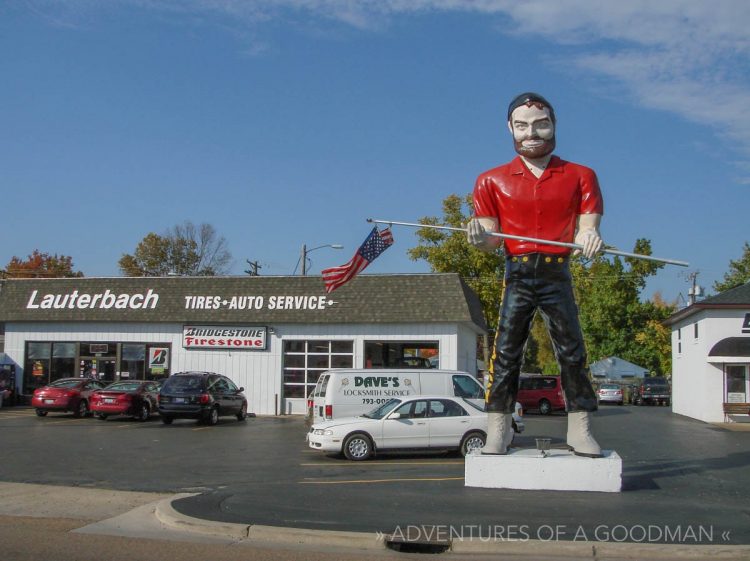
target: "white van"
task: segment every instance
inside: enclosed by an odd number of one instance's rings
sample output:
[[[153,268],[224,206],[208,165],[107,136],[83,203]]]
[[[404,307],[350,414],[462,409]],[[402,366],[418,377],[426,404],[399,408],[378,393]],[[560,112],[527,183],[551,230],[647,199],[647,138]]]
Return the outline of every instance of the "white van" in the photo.
[[[484,406],[484,390],[480,383],[467,372],[430,369],[338,369],[323,372],[307,401],[309,417],[313,423],[344,417],[358,416],[373,409],[394,397],[404,397],[414,395],[452,396],[465,398],[480,407]]]

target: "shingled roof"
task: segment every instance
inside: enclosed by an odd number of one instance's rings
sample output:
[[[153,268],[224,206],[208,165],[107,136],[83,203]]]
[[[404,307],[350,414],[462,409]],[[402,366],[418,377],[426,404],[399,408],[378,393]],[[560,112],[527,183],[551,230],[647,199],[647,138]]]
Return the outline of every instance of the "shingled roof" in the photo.
[[[668,318],[665,322],[666,325],[671,325],[680,321],[702,310],[709,309],[750,309],[750,282],[743,285],[725,291],[705,299],[694,304],[677,312]]]
[[[433,274],[361,275],[329,296],[325,294],[320,276],[168,277],[139,277],[48,279],[8,279],[0,283],[0,322],[47,321],[116,322],[226,322],[331,324],[354,323],[421,323],[444,322],[469,324],[479,332],[487,330],[479,299],[457,274]],[[121,306],[111,305],[115,298],[123,298]],[[248,310],[249,298],[255,298]],[[124,301],[134,297],[128,305]]]

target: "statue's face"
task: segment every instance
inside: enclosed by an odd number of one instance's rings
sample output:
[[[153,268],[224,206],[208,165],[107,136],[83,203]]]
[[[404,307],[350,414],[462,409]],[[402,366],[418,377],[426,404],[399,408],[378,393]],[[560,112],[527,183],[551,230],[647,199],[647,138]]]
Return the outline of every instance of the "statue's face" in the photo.
[[[518,154],[530,159],[542,158],[552,153],[555,147],[555,127],[550,116],[548,108],[536,104],[518,106],[513,112],[508,126],[513,136],[515,149]]]

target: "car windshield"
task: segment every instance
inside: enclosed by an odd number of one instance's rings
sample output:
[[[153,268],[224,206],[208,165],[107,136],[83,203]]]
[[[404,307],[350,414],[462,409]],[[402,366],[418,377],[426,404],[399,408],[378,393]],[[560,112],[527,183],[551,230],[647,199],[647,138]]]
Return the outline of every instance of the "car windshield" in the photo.
[[[162,392],[173,392],[198,393],[202,391],[202,378],[195,376],[175,376],[167,379],[162,388]]]
[[[68,379],[66,380],[60,380],[50,383],[48,387],[55,388],[72,388],[78,386],[84,380],[72,379]]]
[[[601,389],[610,390],[616,390],[621,388],[617,385],[613,384],[603,384],[599,387],[601,387]]]
[[[468,400],[469,399],[463,399],[463,403],[468,406],[478,411],[483,412],[485,411],[483,406],[481,406],[481,407],[473,402]]]
[[[403,401],[395,398],[392,398],[385,403],[378,407],[362,415],[363,417],[375,419],[382,419]]]
[[[133,391],[137,391],[141,384],[140,382],[127,381],[129,382],[118,382],[111,384],[104,389],[110,391],[127,391],[125,392]]]

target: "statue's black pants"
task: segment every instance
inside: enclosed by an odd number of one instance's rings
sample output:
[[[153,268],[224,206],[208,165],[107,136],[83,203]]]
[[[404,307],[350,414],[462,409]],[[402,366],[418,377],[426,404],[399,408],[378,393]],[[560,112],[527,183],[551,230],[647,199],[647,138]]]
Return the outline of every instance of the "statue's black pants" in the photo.
[[[549,332],[560,368],[561,381],[569,411],[596,411],[597,399],[588,377],[587,358],[574,297],[567,257],[536,253],[506,258],[505,286],[488,386],[486,411],[509,413],[514,411],[525,345],[536,309],[540,311]]]

